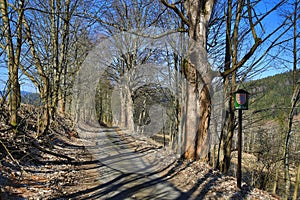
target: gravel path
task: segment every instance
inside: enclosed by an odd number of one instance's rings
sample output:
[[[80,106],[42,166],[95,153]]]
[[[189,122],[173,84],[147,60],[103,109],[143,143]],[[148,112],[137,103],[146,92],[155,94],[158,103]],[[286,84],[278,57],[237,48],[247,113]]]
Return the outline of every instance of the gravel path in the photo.
[[[81,192],[82,196],[84,194],[85,199],[89,198],[90,199],[177,199],[180,195],[180,191],[173,186],[174,185],[161,177],[160,171],[156,168],[155,164],[149,162],[145,157],[148,152],[136,152],[126,141],[121,140],[116,130],[112,128],[102,128],[96,125],[94,126],[85,124],[78,127],[78,133],[85,147],[91,155],[93,160],[97,160],[97,170],[99,174],[97,182],[99,185]],[[72,194],[64,197],[72,197]]]

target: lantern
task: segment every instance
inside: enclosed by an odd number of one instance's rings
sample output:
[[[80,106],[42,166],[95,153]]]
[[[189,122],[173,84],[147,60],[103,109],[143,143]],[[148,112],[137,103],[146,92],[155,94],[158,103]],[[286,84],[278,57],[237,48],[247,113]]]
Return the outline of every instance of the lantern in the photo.
[[[234,93],[234,105],[235,109],[240,110],[248,110],[249,94],[248,92],[242,89],[240,89],[235,92]]]

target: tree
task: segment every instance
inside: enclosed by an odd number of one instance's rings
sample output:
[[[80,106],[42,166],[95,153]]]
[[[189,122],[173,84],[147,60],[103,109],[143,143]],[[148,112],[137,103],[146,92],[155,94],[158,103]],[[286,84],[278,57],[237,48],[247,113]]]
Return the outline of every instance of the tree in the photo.
[[[38,89],[42,101],[43,107],[39,121],[39,129],[40,133],[46,132],[50,123],[52,118],[56,115],[57,111],[56,107],[59,105],[60,110],[64,113],[66,104],[67,94],[71,92],[69,84],[73,82],[74,74],[78,68],[76,64],[81,62],[82,58],[78,57],[78,48],[83,47],[77,44],[81,42],[78,38],[82,33],[79,32],[86,30],[82,27],[89,26],[82,21],[79,24],[74,14],[79,8],[79,1],[56,1],[47,1],[46,4],[36,1],[32,1],[26,4],[21,11],[24,12],[18,23],[22,25],[15,27],[20,27],[16,32],[25,35],[23,41],[15,40],[23,45],[22,51],[14,51],[21,57],[22,62],[15,62],[21,70]],[[18,11],[17,7],[10,4],[10,9]],[[84,50],[88,49],[85,46]],[[72,53],[73,57],[70,56]]]
[[[190,40],[188,57],[183,64],[183,72],[187,81],[184,85],[184,93],[186,94],[186,98],[182,107],[181,118],[181,124],[184,137],[184,144],[183,146],[184,158],[189,159],[207,159],[208,153],[208,146],[209,134],[208,130],[210,121],[211,101],[210,87],[213,74],[207,58],[207,44],[208,24],[213,10],[214,0],[201,1],[197,0],[188,0],[184,2],[185,11],[186,13],[181,12],[177,4],[172,4],[164,0],[160,1],[167,7],[171,9],[178,15],[188,28],[188,33]]]
[[[221,132],[220,141],[218,152],[217,168],[226,173],[229,169],[231,156],[233,135],[235,127],[235,118],[232,94],[239,86],[236,81],[242,82],[252,70],[253,71],[258,64],[271,49],[275,47],[278,41],[283,35],[282,33],[278,34],[278,30],[283,27],[283,24],[280,25],[264,37],[259,36],[264,36],[262,31],[260,25],[266,17],[283,5],[283,1],[281,1],[276,4],[267,11],[259,16],[255,11],[255,6],[257,2],[253,3],[249,0],[245,1],[240,1],[236,2],[228,0],[226,16],[226,33],[225,60],[224,66],[221,75],[224,81],[225,107],[224,114],[225,118],[223,123],[223,127]],[[278,35],[274,38],[272,38],[272,42],[264,46],[265,51],[261,54],[258,48],[276,34]],[[243,21],[244,17],[249,21]],[[241,48],[244,46],[248,47],[245,49]],[[250,41],[250,43],[244,43],[246,42]],[[286,32],[285,28],[283,32]]]
[[[254,41],[254,43],[251,48],[239,62],[238,58],[240,42],[239,38],[240,26],[241,20],[243,16],[244,5],[245,1],[238,1],[235,12],[234,20],[232,23],[233,15],[234,5],[232,1],[228,1],[227,11],[226,26],[226,36],[225,59],[224,70],[222,74],[224,81],[224,85],[225,97],[228,101],[225,103],[225,107],[227,107],[225,111],[225,119],[223,127],[221,134],[221,138],[220,143],[218,154],[218,161],[217,166],[221,171],[226,172],[228,171],[230,164],[231,153],[232,143],[232,139],[235,125],[234,120],[235,119],[233,101],[232,94],[236,89],[237,74],[237,70],[242,67],[245,62],[253,55],[258,46],[262,43],[261,39],[257,37],[255,27],[252,21],[252,12],[250,6],[250,1],[247,2],[247,6],[249,22],[251,29]]]
[[[299,1],[297,0],[295,1],[294,2],[294,8],[291,19],[293,32],[293,51],[292,49],[293,55],[293,89],[294,89],[291,101],[291,105],[289,114],[288,115],[287,126],[287,130],[285,136],[285,142],[283,150],[283,154],[284,174],[284,180],[285,184],[284,199],[289,199],[290,193],[291,184],[290,171],[290,147],[291,139],[293,131],[293,120],[295,115],[296,109],[296,107],[299,101],[300,95],[300,79],[298,80],[297,72],[298,56],[298,48],[297,40],[299,36],[298,37],[297,29],[299,10]],[[298,176],[297,173],[296,176]]]
[[[293,118],[295,114],[295,110],[296,106],[299,101],[300,97],[300,84],[298,81],[298,83],[294,90],[292,99],[291,100],[291,107],[290,112],[288,116],[288,127],[287,132],[285,138],[285,142],[283,154],[284,169],[284,173],[285,187],[284,199],[288,199],[290,195],[290,188],[291,184],[290,175],[289,169],[290,170],[289,166],[290,162],[289,159],[290,153],[290,149],[289,151],[291,137],[292,131],[293,122]]]
[[[148,40],[139,35],[145,33],[146,29],[154,25],[158,24],[158,19],[157,15],[160,16],[161,9],[158,6],[156,2],[150,1],[142,1],[132,0],[130,1],[113,1],[104,5],[109,9],[101,17],[93,16],[103,27],[103,32],[105,32],[111,41],[111,45],[114,52],[115,52],[109,63],[104,67],[108,68],[109,74],[112,78],[118,88],[120,104],[120,117],[119,122],[121,127],[133,130],[135,126],[133,117],[134,113],[134,107],[132,97],[137,80],[135,78],[139,66],[146,64],[152,56],[154,50],[145,46]]]
[[[24,0],[19,1],[17,9],[17,19],[16,24],[13,24],[13,20],[9,17],[8,1],[4,0],[1,0],[0,5],[1,13],[2,15],[3,31],[6,43],[7,44],[1,44],[2,49],[6,49],[7,58],[8,62],[9,76],[8,88],[9,92],[10,124],[15,127],[18,123],[17,116],[17,111],[20,105],[21,99],[19,79],[18,71],[19,69],[20,60],[22,43],[23,43],[22,25],[22,21],[24,16]],[[13,30],[16,30],[15,34]],[[13,37],[16,35],[16,38]],[[16,43],[13,41],[16,40]]]

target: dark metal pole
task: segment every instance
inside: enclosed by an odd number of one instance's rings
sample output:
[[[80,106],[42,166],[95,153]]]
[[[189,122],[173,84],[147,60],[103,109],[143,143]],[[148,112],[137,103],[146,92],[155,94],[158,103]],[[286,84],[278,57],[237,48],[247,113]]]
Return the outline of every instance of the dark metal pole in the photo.
[[[240,188],[241,188],[242,171],[241,169],[242,161],[242,110],[240,109],[238,113],[238,158],[237,175],[237,187]]]

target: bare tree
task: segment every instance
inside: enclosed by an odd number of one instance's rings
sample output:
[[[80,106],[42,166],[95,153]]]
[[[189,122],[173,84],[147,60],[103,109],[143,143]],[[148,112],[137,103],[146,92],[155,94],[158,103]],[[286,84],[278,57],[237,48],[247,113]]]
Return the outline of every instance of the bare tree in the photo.
[[[181,125],[184,137],[184,143],[183,147],[184,157],[188,159],[208,159],[208,146],[209,134],[208,130],[210,121],[211,101],[210,87],[213,74],[207,59],[207,43],[208,25],[212,12],[214,4],[214,0],[203,1],[193,0],[184,1],[185,13],[181,12],[178,6],[184,2],[181,1],[176,4],[170,3],[164,0],[160,0],[164,5],[174,11],[178,15],[188,28],[188,32],[190,40],[189,52],[189,56],[183,64],[183,72],[187,81],[184,85],[184,93],[186,97],[182,110]]]
[[[259,16],[255,11],[255,4],[249,0],[247,1],[228,1],[226,16],[226,36],[225,59],[225,63],[221,75],[224,80],[225,107],[223,127],[221,133],[218,154],[217,167],[223,172],[227,172],[229,169],[231,156],[233,135],[236,124],[235,123],[235,117],[232,93],[240,86],[237,82],[241,83],[251,71],[254,71],[257,65],[272,48],[276,46],[275,44],[282,36],[282,34],[278,34],[279,36],[275,38],[271,44],[265,45],[265,51],[263,52],[258,51],[260,46],[264,43],[269,40],[269,38],[277,33],[283,25],[279,25],[274,31],[267,33],[265,37],[261,38],[263,31],[261,28],[261,24],[264,19],[265,18],[280,7],[283,3],[283,1],[278,2],[265,13]],[[249,44],[245,44],[245,39],[252,42]],[[242,46],[250,46],[247,49],[243,49]],[[244,18],[249,19],[246,21],[241,19]]]
[[[7,58],[8,62],[9,76],[8,88],[9,92],[9,96],[10,118],[10,124],[13,126],[17,126],[18,121],[17,120],[17,111],[20,105],[21,97],[20,90],[19,77],[18,73],[20,61],[21,49],[23,40],[22,29],[22,22],[24,14],[23,5],[24,7],[24,1],[19,1],[17,8],[17,19],[16,24],[13,25],[13,20],[9,16],[8,1],[3,0],[0,2],[1,8],[2,19],[3,25],[3,31],[5,39],[5,44],[1,44],[2,49],[6,49]],[[15,34],[13,30],[15,30]],[[15,37],[16,34],[16,39]]]
[[[293,89],[294,89],[291,101],[291,105],[289,114],[288,115],[287,131],[285,135],[285,142],[283,150],[283,154],[284,174],[284,180],[285,184],[284,199],[289,199],[290,195],[291,182],[290,171],[290,147],[291,139],[293,131],[293,120],[295,115],[296,107],[299,101],[300,95],[300,80],[296,80],[298,79],[297,73],[298,75],[297,67],[298,59],[298,45],[297,40],[299,36],[298,36],[297,28],[298,29],[297,23],[298,25],[299,6],[299,2],[300,1],[296,0],[292,3],[294,3],[294,9],[292,14],[291,12],[291,19],[293,30],[293,51],[292,49],[293,55]]]
[[[298,83],[294,90],[292,99],[291,100],[291,108],[288,117],[288,127],[287,132],[285,136],[285,142],[283,154],[284,169],[284,173],[285,187],[284,199],[288,199],[290,195],[290,189],[291,185],[290,174],[289,170],[290,170],[289,164],[290,164],[289,158],[290,154],[290,150],[289,149],[290,145],[291,135],[293,131],[292,129],[293,123],[293,118],[295,114],[295,112],[296,106],[299,101],[300,97],[300,82],[298,82]]]
[[[145,47],[147,39],[140,35],[146,35],[146,29],[150,27],[158,24],[160,15],[162,11],[156,2],[150,1],[144,1],[142,2],[134,0],[129,1],[113,1],[104,5],[109,9],[101,16],[93,15],[95,16],[88,15],[87,17],[95,18],[103,27],[103,31],[109,36],[112,41],[112,45],[114,49],[116,58],[112,58],[111,63],[106,63],[109,74],[118,86],[119,96],[121,106],[120,107],[120,113],[119,126],[133,130],[135,126],[134,123],[133,114],[134,110],[132,97],[136,81],[134,77],[139,66],[147,63],[152,55],[153,49]]]
[[[81,42],[78,37],[84,29],[83,27],[88,25],[84,23],[82,19],[80,24],[75,18],[74,14],[80,6],[79,1],[61,1],[47,1],[47,6],[43,3],[35,1],[28,2],[21,10],[16,6],[9,4],[12,10],[16,11],[20,10],[19,19],[20,29],[16,29],[17,35],[17,46],[23,45],[22,51],[15,49],[15,62],[18,68],[14,68],[17,72],[19,67],[28,78],[37,88],[41,97],[43,106],[41,117],[39,120],[39,130],[41,134],[46,131],[50,123],[51,119],[55,116],[57,111],[56,107],[59,105],[60,111],[65,112],[67,96],[71,89],[70,85],[74,78],[74,74],[78,68],[76,63],[81,62],[82,58],[78,56],[78,49],[83,46],[77,44]],[[18,57],[22,57],[22,62],[18,61]],[[70,55],[75,55],[71,59]],[[82,48],[87,50],[87,47]],[[22,34],[26,36],[21,37]],[[80,30],[78,27],[82,27]]]

